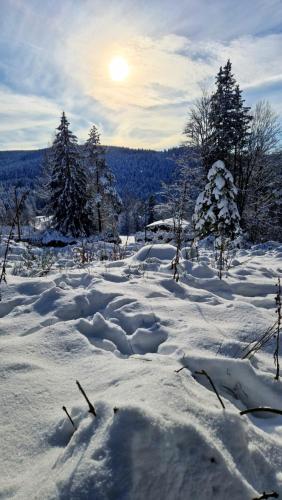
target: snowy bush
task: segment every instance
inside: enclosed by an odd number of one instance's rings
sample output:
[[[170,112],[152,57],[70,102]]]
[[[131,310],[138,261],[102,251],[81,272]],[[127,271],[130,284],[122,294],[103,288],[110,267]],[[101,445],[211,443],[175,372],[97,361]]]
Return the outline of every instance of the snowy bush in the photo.
[[[21,260],[17,261],[13,267],[12,272],[13,275],[23,276],[28,277],[37,276],[39,277],[44,276],[50,272],[52,267],[55,263],[56,258],[54,253],[50,250],[45,249],[38,252],[33,249],[28,245],[22,254]]]
[[[74,261],[78,266],[83,266],[92,262],[97,259],[97,254],[93,245],[94,244],[86,241],[87,240],[82,240],[80,244],[81,245],[76,246],[72,249]]]

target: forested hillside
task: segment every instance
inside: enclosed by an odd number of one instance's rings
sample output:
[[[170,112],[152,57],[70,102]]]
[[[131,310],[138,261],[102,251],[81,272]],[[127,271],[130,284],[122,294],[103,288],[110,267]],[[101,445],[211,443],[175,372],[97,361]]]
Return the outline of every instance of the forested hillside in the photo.
[[[145,198],[150,194],[158,192],[160,188],[161,181],[171,181],[176,159],[180,153],[178,148],[160,152],[151,150],[133,149],[122,147],[114,147],[110,146],[106,148],[106,160],[116,177],[117,183],[117,190],[122,197],[129,193],[134,193],[135,197]],[[31,151],[4,151],[0,152],[0,183],[7,184],[13,184],[18,181],[22,186],[28,185],[33,187],[42,170],[42,165],[46,149]]]

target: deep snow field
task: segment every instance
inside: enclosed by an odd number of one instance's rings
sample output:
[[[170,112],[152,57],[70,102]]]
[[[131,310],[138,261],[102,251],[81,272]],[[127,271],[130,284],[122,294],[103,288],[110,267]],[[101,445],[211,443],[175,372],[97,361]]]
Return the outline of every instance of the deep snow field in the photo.
[[[89,269],[71,268],[54,270],[45,277],[25,277],[8,275],[8,285],[2,285],[2,300],[0,304],[1,447],[0,460],[0,498],[30,499],[91,500],[249,500],[275,490],[282,498],[282,416],[266,413],[240,416],[240,410],[257,406],[268,406],[282,409],[282,382],[274,380],[275,370],[273,360],[274,338],[250,360],[240,360],[240,352],[250,342],[257,339],[276,320],[274,300],[277,278],[282,275],[282,245],[272,243],[239,251],[227,276],[220,281],[208,251],[202,251],[198,263],[182,259],[179,283],[173,280],[170,262],[175,253],[174,247],[167,245],[141,248],[137,253],[121,261],[94,263]],[[205,369],[212,379],[226,407],[222,408],[206,377],[194,373]],[[96,417],[89,413],[87,404],[76,384],[77,379],[96,409]],[[77,428],[75,432],[62,408],[65,404]]]

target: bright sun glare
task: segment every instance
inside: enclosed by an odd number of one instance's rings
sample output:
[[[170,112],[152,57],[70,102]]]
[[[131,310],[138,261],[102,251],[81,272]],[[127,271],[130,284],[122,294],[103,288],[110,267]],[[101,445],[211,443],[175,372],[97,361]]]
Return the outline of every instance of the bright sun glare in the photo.
[[[120,81],[124,80],[128,76],[129,70],[128,64],[126,60],[124,58],[120,57],[115,57],[111,62],[109,65],[109,70],[112,80],[116,81]]]

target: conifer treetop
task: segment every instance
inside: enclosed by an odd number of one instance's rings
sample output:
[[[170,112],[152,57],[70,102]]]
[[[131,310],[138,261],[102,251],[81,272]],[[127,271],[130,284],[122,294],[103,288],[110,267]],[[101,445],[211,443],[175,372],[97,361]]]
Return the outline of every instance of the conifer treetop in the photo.
[[[88,144],[96,145],[100,145],[101,144],[100,139],[100,134],[97,127],[94,125],[90,128],[88,140],[87,138],[86,142],[86,146]]]
[[[236,179],[238,167],[237,163],[239,151],[241,153],[247,142],[249,131],[250,122],[252,118],[249,112],[250,108],[244,105],[244,100],[242,97],[242,93],[231,71],[233,66],[228,58],[226,65],[220,69],[216,77],[216,91],[212,94],[211,101],[210,122],[212,130],[212,142],[214,145],[214,159],[220,159],[226,162],[229,166],[233,165],[233,170],[235,181]]]

